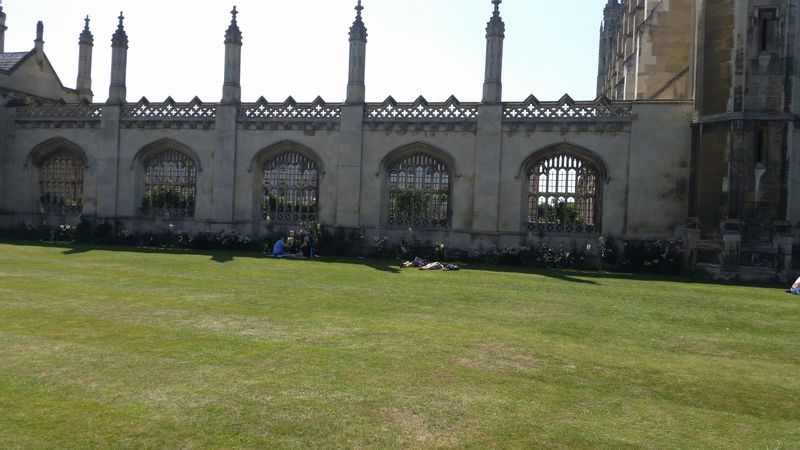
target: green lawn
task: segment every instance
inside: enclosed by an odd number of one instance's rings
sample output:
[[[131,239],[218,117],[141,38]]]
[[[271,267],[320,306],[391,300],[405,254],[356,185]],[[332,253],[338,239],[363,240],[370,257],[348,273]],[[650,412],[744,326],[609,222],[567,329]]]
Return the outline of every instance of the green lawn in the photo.
[[[467,267],[457,272],[422,272],[375,260],[279,260],[226,252],[157,253],[134,249],[0,244],[0,448],[177,448],[181,447],[322,448],[494,447],[517,448],[800,448],[800,300],[776,288],[708,284],[690,280],[569,271],[526,271],[497,267]]]

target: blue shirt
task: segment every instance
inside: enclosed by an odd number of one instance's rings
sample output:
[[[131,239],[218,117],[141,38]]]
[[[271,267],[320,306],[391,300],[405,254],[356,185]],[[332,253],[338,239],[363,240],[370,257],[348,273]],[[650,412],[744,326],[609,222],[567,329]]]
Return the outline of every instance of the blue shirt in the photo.
[[[283,239],[280,239],[274,244],[273,249],[273,256],[282,256],[286,254],[285,251],[285,243]]]

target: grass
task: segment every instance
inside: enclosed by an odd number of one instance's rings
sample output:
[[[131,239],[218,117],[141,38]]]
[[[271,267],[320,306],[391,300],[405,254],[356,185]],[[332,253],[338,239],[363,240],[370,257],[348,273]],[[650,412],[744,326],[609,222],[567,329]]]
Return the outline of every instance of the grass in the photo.
[[[777,288],[712,284],[680,279],[569,271],[526,271],[494,267],[469,267],[457,272],[421,272],[374,260],[278,260],[225,252],[156,253],[134,249],[0,244],[0,448],[175,448],[179,447],[322,448],[494,447],[563,448],[800,448],[800,301]]]

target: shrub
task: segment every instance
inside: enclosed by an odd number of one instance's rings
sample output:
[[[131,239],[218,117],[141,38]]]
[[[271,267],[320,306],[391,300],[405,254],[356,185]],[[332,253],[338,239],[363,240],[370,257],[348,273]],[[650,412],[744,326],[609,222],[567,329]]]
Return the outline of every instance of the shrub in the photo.
[[[621,266],[625,271],[669,274],[680,274],[683,269],[683,262],[681,252],[681,241],[673,240],[626,240],[624,244],[623,257],[622,256]]]
[[[69,243],[74,241],[76,233],[76,228],[70,225],[66,224],[62,224],[55,227],[52,231],[51,237],[53,241]]]
[[[615,269],[617,267],[619,260],[619,249],[613,236],[601,236],[599,239],[599,251],[600,255],[601,269],[605,268],[611,270]]]
[[[479,245],[468,251],[461,249],[448,249],[445,242],[420,242],[411,227],[396,246],[392,246],[387,236],[378,236],[368,240],[365,229],[336,227],[332,233],[320,223],[300,224],[295,231],[268,226],[266,233],[258,238],[232,231],[202,232],[192,234],[175,230],[172,225],[161,231],[132,233],[121,229],[121,223],[101,220],[95,222],[83,219],[76,227],[64,224],[52,228],[46,225],[23,224],[14,228],[0,230],[0,237],[33,241],[83,242],[176,249],[230,250],[239,251],[261,251],[271,253],[272,245],[283,236],[291,235],[298,246],[305,236],[309,237],[316,254],[335,256],[366,256],[383,258],[394,257],[406,260],[417,257],[430,261],[451,262],[471,262],[542,268],[558,268],[591,269],[597,260],[590,254],[591,244],[580,247],[573,241],[570,245],[560,244],[556,248],[545,242],[537,246],[524,243],[518,246],[501,249]],[[683,271],[680,241],[662,240],[626,240],[621,251],[613,236],[604,236],[599,239],[598,251],[601,269],[670,274],[679,274]]]

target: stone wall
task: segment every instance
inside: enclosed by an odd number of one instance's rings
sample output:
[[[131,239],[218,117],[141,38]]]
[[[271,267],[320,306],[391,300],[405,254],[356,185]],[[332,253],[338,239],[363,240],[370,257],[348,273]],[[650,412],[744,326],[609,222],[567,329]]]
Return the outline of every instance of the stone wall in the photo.
[[[142,192],[141,158],[151,149],[166,142],[190,155],[198,168],[196,212],[193,219],[169,219],[177,228],[195,231],[232,228],[249,233],[261,233],[266,225],[261,216],[261,161],[271,150],[292,145],[308,153],[320,165],[319,219],[323,224],[365,228],[370,234],[398,237],[408,232],[406,227],[389,226],[386,219],[386,165],[391,156],[408,149],[421,149],[449,163],[452,185],[450,227],[414,230],[420,239],[446,241],[453,246],[468,248],[478,241],[491,245],[515,245],[529,237],[526,214],[527,166],[538,154],[555,149],[583,151],[600,161],[608,175],[602,183],[601,230],[590,233],[551,232],[549,239],[594,240],[599,233],[620,236],[668,238],[678,237],[686,215],[686,196],[690,142],[688,118],[692,105],[684,102],[638,102],[628,106],[626,115],[582,119],[568,114],[595,114],[609,104],[566,100],[563,104],[522,103],[499,105],[495,123],[468,119],[449,121],[371,119],[381,105],[358,107],[359,114],[323,123],[249,122],[236,114],[224,115],[224,106],[216,106],[216,118],[181,120],[163,118],[151,121],[131,116],[137,105],[102,106],[102,118],[72,122],[61,119],[36,119],[10,107],[4,111],[14,129],[7,134],[5,167],[8,185],[16,194],[3,196],[4,225],[42,221],[38,208],[38,169],[30,157],[42,143],[64,140],[79,148],[86,158],[84,213],[122,221],[129,229],[165,226],[165,220],[142,217],[139,212]],[[512,110],[533,110],[532,104],[540,111],[573,111],[561,118],[513,118]],[[497,131],[497,141],[481,139],[484,128]],[[460,106],[469,116],[474,106]],[[497,142],[498,147],[484,146],[481,142]],[[433,111],[443,105],[429,105]]]

